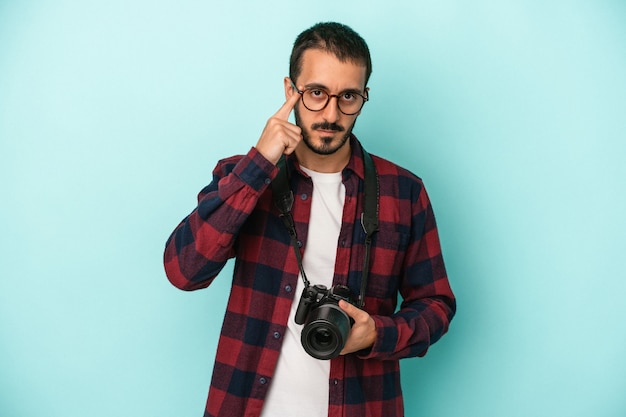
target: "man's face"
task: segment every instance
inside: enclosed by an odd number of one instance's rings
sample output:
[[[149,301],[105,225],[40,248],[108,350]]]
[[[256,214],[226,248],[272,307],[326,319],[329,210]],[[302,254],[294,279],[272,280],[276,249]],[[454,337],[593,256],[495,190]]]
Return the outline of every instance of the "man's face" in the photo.
[[[366,96],[365,86],[366,70],[365,66],[356,64],[350,61],[342,62],[332,54],[318,49],[308,49],[303,55],[301,72],[297,80],[292,80],[299,89],[305,89],[312,88],[324,90],[329,94],[340,94],[346,91],[357,91]],[[345,145],[349,138],[359,113],[352,115],[344,115],[337,106],[337,99],[333,97],[322,111],[313,112],[304,107],[301,100],[296,105],[294,109],[296,124],[302,129],[303,141],[312,152],[322,155],[329,155],[335,153]]]

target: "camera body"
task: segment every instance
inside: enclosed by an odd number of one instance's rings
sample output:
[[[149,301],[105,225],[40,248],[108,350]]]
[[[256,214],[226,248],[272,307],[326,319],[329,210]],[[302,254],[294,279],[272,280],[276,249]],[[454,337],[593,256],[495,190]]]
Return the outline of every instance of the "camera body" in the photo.
[[[333,358],[339,355],[344,346],[354,321],[338,306],[339,301],[343,300],[354,304],[351,298],[351,292],[348,287],[341,285],[334,286],[329,289],[322,285],[315,285],[304,288],[295,315],[295,323],[304,325],[301,335],[301,342],[306,352],[314,358],[324,360]]]

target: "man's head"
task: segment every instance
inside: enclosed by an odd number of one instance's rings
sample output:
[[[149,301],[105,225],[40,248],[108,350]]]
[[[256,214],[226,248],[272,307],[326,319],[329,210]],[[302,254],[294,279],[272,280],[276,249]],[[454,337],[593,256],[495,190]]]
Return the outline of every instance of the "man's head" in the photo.
[[[289,77],[296,83],[302,69],[302,61],[304,52],[309,49],[317,49],[330,53],[343,62],[349,61],[364,66],[366,69],[365,89],[372,71],[372,64],[369,49],[366,43],[362,37],[348,26],[339,23],[331,22],[319,23],[301,33],[295,40],[291,55],[290,62]]]
[[[290,65],[290,77],[285,79],[285,90],[287,98],[294,94],[300,94],[303,98],[294,108],[296,124],[302,128],[303,143],[309,150],[318,155],[333,155],[339,153],[345,158],[349,157],[348,141],[357,118],[360,113],[360,108],[352,109],[348,103],[357,99],[363,104],[362,97],[366,100],[368,96],[367,82],[371,73],[371,61],[368,48],[364,40],[355,32],[347,26],[337,23],[320,23],[300,34],[294,44]],[[326,106],[323,99],[317,97],[327,97]]]

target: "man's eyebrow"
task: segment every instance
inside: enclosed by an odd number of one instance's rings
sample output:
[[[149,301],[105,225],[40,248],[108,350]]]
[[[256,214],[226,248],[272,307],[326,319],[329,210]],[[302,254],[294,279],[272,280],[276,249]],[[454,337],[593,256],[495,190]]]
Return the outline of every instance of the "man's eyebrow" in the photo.
[[[307,89],[320,89],[327,90],[328,92],[328,88],[325,86],[321,84],[317,83],[309,83],[304,86],[306,90]]]
[[[319,89],[324,90],[328,92],[330,91],[329,88],[322,84],[318,83],[309,83],[304,86],[304,89]],[[356,88],[347,88],[343,90],[342,90],[336,94],[350,93],[354,93],[363,94],[363,93],[360,89]]]

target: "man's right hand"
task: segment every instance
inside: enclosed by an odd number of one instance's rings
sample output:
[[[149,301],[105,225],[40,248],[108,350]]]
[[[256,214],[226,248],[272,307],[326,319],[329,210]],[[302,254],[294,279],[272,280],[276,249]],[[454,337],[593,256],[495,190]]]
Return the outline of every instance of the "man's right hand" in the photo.
[[[276,113],[268,120],[259,140],[256,145],[256,149],[267,159],[275,165],[283,154],[289,155],[293,152],[302,139],[301,128],[287,121],[291,112],[300,96],[295,90],[293,93]]]

